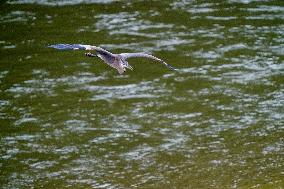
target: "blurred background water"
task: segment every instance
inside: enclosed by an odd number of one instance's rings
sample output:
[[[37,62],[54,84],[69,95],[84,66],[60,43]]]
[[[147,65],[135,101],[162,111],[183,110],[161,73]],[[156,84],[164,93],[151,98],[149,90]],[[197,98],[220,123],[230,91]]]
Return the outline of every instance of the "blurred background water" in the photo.
[[[284,188],[284,20],[284,1],[254,0],[197,1],[193,0],[160,1],[73,0],[9,0],[0,2],[0,96],[0,143],[1,147],[0,172],[0,186],[5,189],[12,188]],[[134,67],[134,71],[121,75],[98,59],[85,57],[82,51],[57,51],[46,46],[57,43],[79,43],[101,46],[115,53],[126,52],[147,52],[159,57],[178,68],[180,72],[173,72],[157,63],[142,59],[130,59],[130,64]]]

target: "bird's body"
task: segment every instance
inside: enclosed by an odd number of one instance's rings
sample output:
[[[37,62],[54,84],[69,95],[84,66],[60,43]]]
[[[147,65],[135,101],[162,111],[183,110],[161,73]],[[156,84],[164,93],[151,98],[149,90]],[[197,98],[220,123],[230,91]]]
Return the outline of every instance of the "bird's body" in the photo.
[[[98,57],[104,61],[105,63],[114,68],[121,74],[123,74],[126,70],[126,68],[133,70],[133,69],[128,63],[125,59],[137,57],[142,57],[152,59],[160,62],[167,66],[169,69],[176,70],[176,69],[162,60],[158,58],[148,54],[144,53],[128,53],[114,54],[102,48],[96,46],[77,44],[57,44],[55,45],[50,45],[49,47],[61,50],[80,50],[95,51],[96,53],[97,54],[93,54],[89,52],[84,54],[89,57]]]

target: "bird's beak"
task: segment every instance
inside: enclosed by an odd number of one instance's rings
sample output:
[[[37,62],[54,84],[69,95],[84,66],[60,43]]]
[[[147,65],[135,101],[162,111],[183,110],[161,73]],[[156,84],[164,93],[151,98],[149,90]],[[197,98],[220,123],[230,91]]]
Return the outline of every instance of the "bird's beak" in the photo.
[[[131,66],[128,64],[127,68],[133,71],[133,70],[132,66]]]

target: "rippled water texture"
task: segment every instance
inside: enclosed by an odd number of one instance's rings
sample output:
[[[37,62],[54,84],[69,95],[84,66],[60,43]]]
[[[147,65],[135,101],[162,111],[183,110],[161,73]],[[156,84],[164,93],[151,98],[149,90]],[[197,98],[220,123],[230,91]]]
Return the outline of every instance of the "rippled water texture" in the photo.
[[[59,0],[8,0],[0,3],[0,53],[0,142],[1,146],[0,173],[0,188],[195,188],[284,188],[284,15],[284,1],[250,0],[205,1],[188,1],[184,0],[170,1]],[[116,53],[125,52],[148,52],[163,59],[179,69],[178,73],[174,72],[154,62],[142,59],[130,59],[129,63],[134,67],[134,71],[128,71],[123,75],[119,75],[117,71],[102,63],[99,59],[86,57],[82,51],[59,51],[47,48],[48,45],[58,43],[77,43],[98,45]]]

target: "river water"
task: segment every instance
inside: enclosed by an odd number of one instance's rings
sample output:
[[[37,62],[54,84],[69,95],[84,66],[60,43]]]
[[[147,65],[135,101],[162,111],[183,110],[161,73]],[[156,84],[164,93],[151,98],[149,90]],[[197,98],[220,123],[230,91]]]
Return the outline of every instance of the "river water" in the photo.
[[[284,15],[284,2],[264,0],[189,1],[185,0],[166,1],[64,0],[56,1],[48,0],[9,0],[0,2],[0,130],[1,157],[0,162],[0,186],[5,189],[12,188],[284,188]],[[134,70],[121,75],[98,59],[86,57],[82,51],[63,51],[47,48],[48,44],[77,43],[101,46],[114,53],[129,52],[147,52],[159,57],[180,70],[175,72],[155,62],[144,59],[128,59]]]

